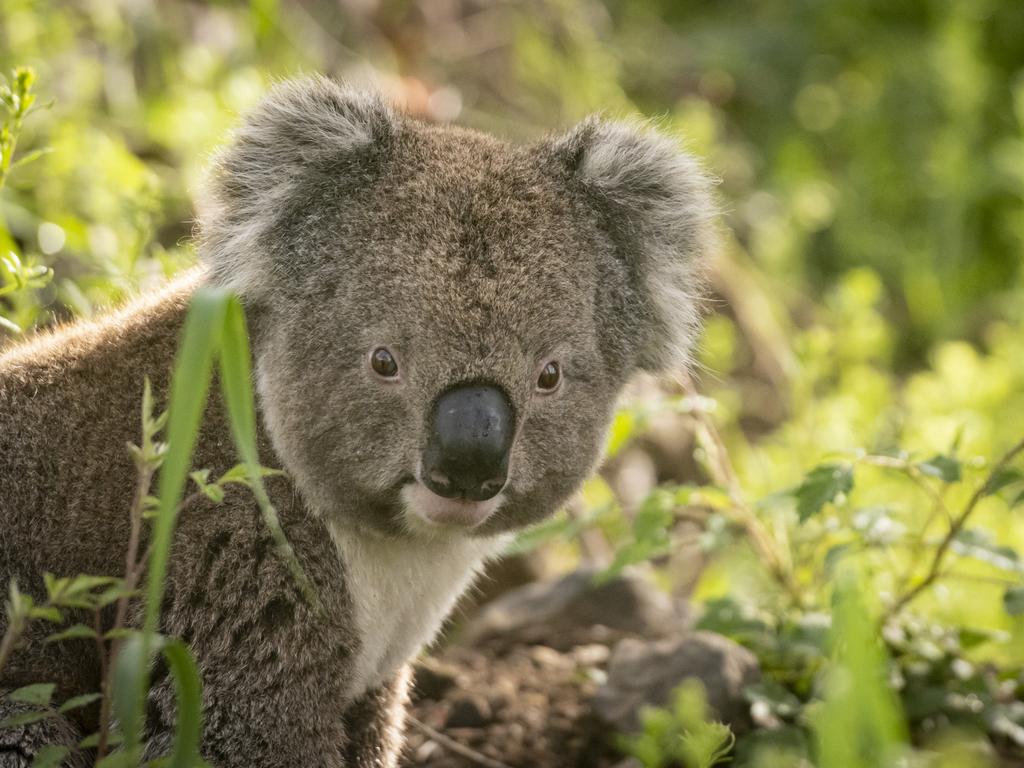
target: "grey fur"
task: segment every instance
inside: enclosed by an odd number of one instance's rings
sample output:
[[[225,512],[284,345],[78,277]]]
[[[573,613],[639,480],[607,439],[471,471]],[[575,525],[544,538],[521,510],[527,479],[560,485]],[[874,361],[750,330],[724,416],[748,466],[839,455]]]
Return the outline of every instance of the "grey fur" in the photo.
[[[202,272],[99,323],[74,326],[0,355],[0,576],[38,592],[40,571],[114,573],[121,571],[133,472],[122,446],[137,435],[137,403],[145,373],[163,392],[188,297],[205,280],[239,291],[249,318],[258,388],[263,462],[288,471],[269,486],[295,550],[329,609],[325,620],[311,614],[273,551],[249,495],[235,492],[221,506],[193,510],[182,519],[173,556],[163,630],[188,640],[205,673],[205,755],[218,766],[391,766],[396,759],[404,685],[397,666],[432,634],[476,565],[504,534],[540,520],[557,508],[591,472],[620,389],[636,369],[669,370],[685,361],[696,329],[699,266],[713,246],[709,184],[692,159],[649,128],[591,120],[566,135],[519,148],[468,130],[422,124],[394,112],[378,98],[318,78],[282,84],[251,114],[214,167],[201,219]],[[408,495],[426,437],[426,413],[441,390],[466,381],[487,381],[503,388],[515,408],[518,426],[508,487],[496,512],[470,532],[426,529],[408,511]],[[32,640],[1,683],[6,686],[57,678],[63,696],[97,689],[96,672],[89,644],[59,650]],[[234,462],[228,429],[218,404],[209,405],[194,464],[222,472]],[[158,674],[148,720],[154,755],[168,746],[174,710],[169,682]],[[400,381],[380,382],[367,367],[370,350],[387,345],[399,359]],[[561,360],[565,383],[552,395],[534,391],[538,368],[551,357]],[[371,611],[409,608],[411,619],[377,622]],[[459,574],[439,569],[428,559],[466,565]],[[94,726],[87,712],[73,726],[85,732]],[[375,637],[367,627],[387,625],[394,634]],[[430,581],[440,573],[449,581],[445,591]]]

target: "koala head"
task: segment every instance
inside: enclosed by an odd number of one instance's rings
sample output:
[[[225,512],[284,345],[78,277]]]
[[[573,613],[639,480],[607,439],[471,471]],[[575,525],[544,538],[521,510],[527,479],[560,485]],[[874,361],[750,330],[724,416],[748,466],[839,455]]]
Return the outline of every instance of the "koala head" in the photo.
[[[261,411],[276,451],[312,508],[340,523],[389,535],[452,533],[487,536],[535,522],[556,509],[593,469],[617,397],[632,372],[673,370],[686,365],[699,314],[700,267],[715,242],[710,184],[695,162],[670,140],[643,126],[589,120],[566,134],[520,148],[469,130],[425,124],[396,113],[376,96],[348,89],[324,78],[280,84],[246,121],[214,165],[201,227],[201,253],[215,281],[241,295],[250,319]]]

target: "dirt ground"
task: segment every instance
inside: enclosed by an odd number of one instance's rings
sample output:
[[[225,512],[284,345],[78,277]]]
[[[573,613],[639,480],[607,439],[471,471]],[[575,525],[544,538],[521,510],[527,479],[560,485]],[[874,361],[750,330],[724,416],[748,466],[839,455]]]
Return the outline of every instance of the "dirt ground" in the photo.
[[[416,722],[409,723],[404,766],[426,766],[430,768],[476,768],[488,762],[456,752],[450,741],[484,756],[510,768],[612,768],[624,759],[608,738],[607,730],[595,719],[588,704],[602,680],[609,655],[608,646],[590,643],[563,653],[543,645],[517,647],[502,655],[494,651],[456,647],[424,662],[416,669],[414,698],[410,713]],[[427,728],[444,735],[428,734]]]

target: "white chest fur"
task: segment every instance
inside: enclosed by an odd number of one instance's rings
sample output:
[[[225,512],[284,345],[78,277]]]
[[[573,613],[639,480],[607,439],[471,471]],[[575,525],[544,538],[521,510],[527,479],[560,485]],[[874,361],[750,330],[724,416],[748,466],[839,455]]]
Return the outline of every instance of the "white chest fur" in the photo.
[[[379,538],[332,526],[332,535],[346,569],[346,582],[353,599],[356,621],[362,642],[356,660],[350,696],[354,698],[385,681],[407,661],[433,640],[441,625],[459,597],[471,583],[486,559],[499,553],[509,539],[504,536],[487,539],[470,539],[460,536],[431,539],[414,538],[398,540]]]

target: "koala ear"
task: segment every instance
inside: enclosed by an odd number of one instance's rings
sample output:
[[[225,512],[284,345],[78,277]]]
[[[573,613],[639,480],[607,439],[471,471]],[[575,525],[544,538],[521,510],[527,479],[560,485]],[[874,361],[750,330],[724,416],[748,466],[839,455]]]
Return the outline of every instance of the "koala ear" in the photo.
[[[229,146],[214,158],[199,204],[200,255],[219,283],[245,296],[256,296],[273,282],[266,235],[286,213],[306,204],[319,189],[336,192],[365,180],[374,156],[387,149],[397,129],[398,118],[378,95],[352,89],[319,76],[284,82],[274,87],[261,103],[246,116]]]
[[[638,316],[626,320],[639,337],[633,339],[639,368],[655,373],[681,369],[689,365],[692,345],[699,328],[704,270],[718,243],[713,184],[694,157],[681,150],[676,141],[642,123],[606,122],[593,117],[550,145],[576,184],[582,188],[598,210],[599,216],[627,270],[634,296],[623,304]]]

